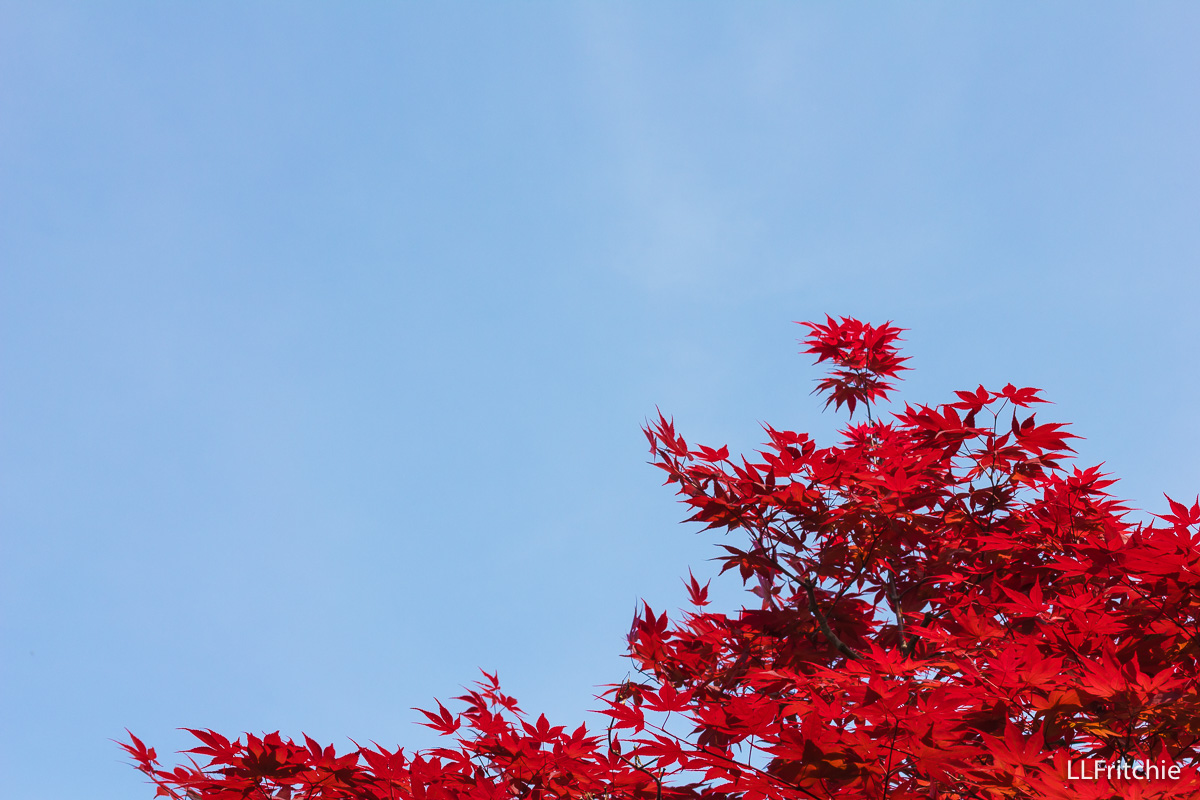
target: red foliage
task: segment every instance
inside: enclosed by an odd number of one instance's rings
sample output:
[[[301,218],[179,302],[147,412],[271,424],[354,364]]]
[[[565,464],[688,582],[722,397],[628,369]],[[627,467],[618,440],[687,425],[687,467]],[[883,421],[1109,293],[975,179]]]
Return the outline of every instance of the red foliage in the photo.
[[[1200,798],[1200,669],[1200,505],[1167,500],[1171,512],[1152,524],[1135,523],[1106,490],[1113,482],[1095,468],[1065,470],[1070,434],[1021,410],[1043,401],[1028,387],[957,392],[957,403],[906,408],[888,421],[875,421],[870,409],[889,392],[903,361],[895,347],[899,328],[830,320],[809,326],[808,350],[836,368],[818,387],[836,407],[866,408],[869,422],[848,426],[841,444],[821,448],[805,434],[766,427],[767,443],[753,458],[730,459],[727,448],[691,447],[662,415],[645,430],[655,462],[692,510],[692,519],[742,536],[724,547],[723,571],[735,570],[757,599],[733,615],[708,610],[707,585],[685,581],[693,610],[674,619],[644,607],[631,629],[629,655],[641,677],[609,687],[603,698],[610,724],[598,735],[529,719],[489,674],[450,709],[422,712],[451,746],[411,755],[372,745],[339,756],[306,737],[303,745],[275,734],[231,741],[213,731],[192,731],[201,744],[188,752],[209,760],[165,770],[136,736],[123,746],[163,796],[204,800],[231,798],[656,798],[829,798],[891,800],[918,798]],[[1156,765],[1155,776],[1179,775],[1148,780],[1131,775],[1129,763]]]

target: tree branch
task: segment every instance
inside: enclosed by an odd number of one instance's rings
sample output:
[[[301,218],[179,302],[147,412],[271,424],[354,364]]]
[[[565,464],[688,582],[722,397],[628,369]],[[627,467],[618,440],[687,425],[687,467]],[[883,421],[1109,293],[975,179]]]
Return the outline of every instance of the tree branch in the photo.
[[[841,640],[831,629],[826,618],[817,605],[813,581],[803,580],[802,584],[807,592],[809,610],[816,619],[823,634],[829,642],[840,652],[847,657],[856,660],[862,659],[862,654]]]

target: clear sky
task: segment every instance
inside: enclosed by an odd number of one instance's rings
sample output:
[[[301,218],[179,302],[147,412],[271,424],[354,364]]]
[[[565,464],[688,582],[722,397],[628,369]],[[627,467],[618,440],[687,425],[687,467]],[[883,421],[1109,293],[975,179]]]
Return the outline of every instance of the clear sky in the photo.
[[[842,314],[903,325],[912,362],[902,399],[934,403],[980,383],[1039,386],[1056,402],[1043,418],[1074,423],[1083,465],[1106,461],[1124,495],[1151,513],[1200,490],[1197,357],[1200,236],[1200,7],[1195,4],[998,3],[794,4],[59,2],[0,2],[0,795],[12,800],[151,797],[111,739],[128,727],[165,753],[187,744],[181,725],[426,747],[435,741],[410,709],[452,696],[486,667],[530,710],[564,724],[581,720],[599,685],[623,678],[622,642],[638,597],[669,610],[685,604],[680,575],[713,573],[714,535],[697,536],[651,466],[639,425],[660,406],[692,441],[753,449],[765,422],[830,437],[841,419],[808,394],[819,372],[797,353],[795,321]],[[737,583],[718,586],[721,603],[739,602]]]

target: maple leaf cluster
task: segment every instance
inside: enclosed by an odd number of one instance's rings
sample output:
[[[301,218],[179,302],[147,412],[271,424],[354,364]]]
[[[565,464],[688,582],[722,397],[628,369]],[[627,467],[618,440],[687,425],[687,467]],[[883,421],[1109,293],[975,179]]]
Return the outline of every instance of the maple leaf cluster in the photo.
[[[303,745],[276,734],[230,740],[212,731],[192,731],[201,744],[187,752],[209,759],[166,770],[137,737],[122,745],[163,796],[189,800],[503,798],[673,800],[823,800],[1200,798],[1200,505],[1168,500],[1170,513],[1139,523],[1107,491],[1114,481],[1097,469],[1064,468],[1072,453],[1063,424],[1038,422],[1030,409],[1043,401],[1033,388],[974,389],[941,406],[906,406],[884,421],[871,408],[889,393],[902,366],[898,327],[831,319],[808,324],[807,351],[835,368],[817,387],[837,407],[865,407],[868,422],[848,425],[836,445],[821,447],[805,434],[765,426],[767,441],[753,457],[731,458],[726,447],[690,446],[662,414],[645,428],[653,460],[692,511],[689,519],[734,535],[718,559],[747,585],[751,600],[734,614],[709,610],[708,585],[685,581],[691,609],[673,617],[644,605],[630,630],[628,654],[637,676],[608,687],[600,699],[609,722],[594,733],[531,719],[488,673],[450,709],[422,712],[450,744],[410,755],[373,745],[340,754],[305,737]],[[1178,765],[1175,779],[1135,780],[1112,770],[1072,779],[1072,764],[1096,761]]]

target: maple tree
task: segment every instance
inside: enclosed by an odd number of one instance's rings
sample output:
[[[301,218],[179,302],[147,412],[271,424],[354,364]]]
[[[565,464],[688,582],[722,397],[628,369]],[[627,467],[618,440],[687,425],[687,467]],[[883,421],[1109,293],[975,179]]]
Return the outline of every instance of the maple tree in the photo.
[[[738,574],[753,598],[733,614],[709,610],[708,587],[688,576],[689,610],[673,618],[644,605],[630,630],[628,655],[638,676],[608,687],[601,698],[607,726],[571,730],[525,714],[489,673],[450,708],[422,712],[448,745],[411,754],[374,745],[341,753],[305,737],[301,743],[276,733],[230,739],[211,730],[192,730],[199,744],[187,752],[205,760],[165,769],[137,736],[122,745],[163,796],[197,800],[250,799],[627,798],[641,800],[997,798],[1200,798],[1200,506],[1168,499],[1169,513],[1139,523],[1106,491],[1114,481],[1096,469],[1065,468],[1071,437],[1062,424],[1038,422],[1029,408],[1044,401],[1032,388],[962,391],[951,404],[906,406],[885,420],[878,411],[904,367],[896,326],[829,319],[807,325],[806,351],[834,368],[816,389],[851,416],[840,443],[822,448],[806,434],[764,426],[768,442],[753,457],[731,458],[726,447],[690,446],[662,414],[645,428],[653,459],[700,523],[738,535],[722,546],[722,570]],[[1077,772],[1100,759],[1122,768]],[[1163,765],[1145,780],[1147,763]],[[1127,769],[1141,763],[1142,780]]]

